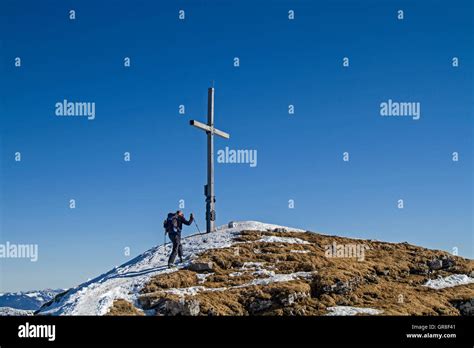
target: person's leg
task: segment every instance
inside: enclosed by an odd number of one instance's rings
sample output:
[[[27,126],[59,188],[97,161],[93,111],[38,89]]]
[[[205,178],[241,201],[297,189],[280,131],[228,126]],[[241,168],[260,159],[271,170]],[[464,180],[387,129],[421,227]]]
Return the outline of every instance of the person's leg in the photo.
[[[177,254],[179,251],[179,247],[177,237],[175,234],[171,234],[169,235],[171,242],[172,240],[173,246],[172,252],[171,254],[168,261],[168,265],[174,264],[175,259]]]
[[[180,262],[183,262],[183,254],[181,240],[181,236],[178,235],[177,237],[178,243],[177,241],[178,247],[178,255],[180,259]]]

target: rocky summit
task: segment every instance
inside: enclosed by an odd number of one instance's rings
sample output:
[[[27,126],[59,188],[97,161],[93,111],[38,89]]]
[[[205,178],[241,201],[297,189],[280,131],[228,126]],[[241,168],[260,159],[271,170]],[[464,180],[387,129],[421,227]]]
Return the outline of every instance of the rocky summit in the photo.
[[[69,290],[43,306],[37,313],[43,315],[70,315],[81,314],[104,315],[240,316],[251,315],[303,316],[342,315],[473,315],[474,301],[474,261],[437,250],[432,250],[406,243],[392,243],[332,236],[280,226],[254,222],[235,222],[219,228],[217,232],[183,238],[186,260],[175,269],[165,268],[170,245],[156,247],[125,264],[86,283]]]

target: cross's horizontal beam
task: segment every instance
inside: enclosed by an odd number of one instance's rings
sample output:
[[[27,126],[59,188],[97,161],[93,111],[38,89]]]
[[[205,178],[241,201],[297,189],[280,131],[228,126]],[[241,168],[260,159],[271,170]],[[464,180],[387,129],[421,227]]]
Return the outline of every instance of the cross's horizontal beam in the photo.
[[[228,133],[224,132],[212,127],[208,126],[208,125],[195,120],[191,120],[190,123],[190,125],[194,126],[209,133],[217,135],[223,138],[228,139],[230,138],[230,135]]]
[[[214,134],[226,139],[229,139],[230,137],[230,135],[228,133],[221,131],[218,129],[214,128],[213,131]]]
[[[191,120],[190,123],[190,125],[194,126],[203,130],[207,132],[210,132],[212,128],[205,124],[195,120]]]

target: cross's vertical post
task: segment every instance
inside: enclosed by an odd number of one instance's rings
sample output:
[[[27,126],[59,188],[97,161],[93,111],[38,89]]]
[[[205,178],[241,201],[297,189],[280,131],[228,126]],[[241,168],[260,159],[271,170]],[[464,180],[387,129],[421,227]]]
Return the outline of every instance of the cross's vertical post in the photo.
[[[215,202],[214,179],[214,142],[213,131],[207,132],[207,174],[206,211],[206,222],[207,232],[211,232],[215,230]],[[208,126],[213,130],[214,128],[214,88],[208,88]]]
[[[215,208],[215,199],[214,176],[214,134],[225,139],[229,139],[230,135],[214,127],[214,87],[208,88],[208,117],[207,124],[205,124],[195,120],[190,120],[190,125],[205,131],[207,135],[207,184],[205,185],[206,207],[206,231],[207,233],[215,231],[215,221],[216,217]]]

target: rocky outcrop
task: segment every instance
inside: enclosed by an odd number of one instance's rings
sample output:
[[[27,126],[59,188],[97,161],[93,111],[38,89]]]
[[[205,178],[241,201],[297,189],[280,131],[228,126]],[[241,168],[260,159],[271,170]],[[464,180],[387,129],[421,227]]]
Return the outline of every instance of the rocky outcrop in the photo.
[[[344,281],[337,279],[332,283],[328,282],[328,280],[323,278],[317,275],[313,278],[312,287],[312,292],[314,296],[319,297],[323,294],[334,294],[341,295],[348,294],[357,287],[358,284],[362,282],[360,278],[356,278]]]
[[[184,300],[186,299],[181,299],[177,300],[169,300],[164,303],[164,314],[168,315],[177,316],[195,316],[199,315],[200,311],[200,304],[198,300],[194,299]]]
[[[186,316],[195,316],[200,314],[200,302],[196,299],[191,298],[189,299],[171,294],[172,295],[162,292],[153,293],[144,295],[139,298],[139,302],[144,310],[154,310],[157,315]]]
[[[453,303],[453,299],[472,299],[474,284],[457,285],[449,276],[471,274],[474,261],[437,251],[406,244],[385,243],[378,241],[365,241],[301,232],[272,231],[243,231],[235,236],[233,245],[224,248],[208,250],[201,254],[184,269],[152,278],[144,288],[140,301],[145,309],[150,309],[158,315],[329,315],[329,308],[352,307],[361,309],[360,315],[381,313],[388,315],[472,315],[472,300]],[[327,246],[336,244],[343,247],[367,246],[364,255],[335,256],[326,254]],[[450,289],[430,287],[426,285],[429,279],[447,279],[446,284]],[[297,239],[305,242],[295,244],[284,242]],[[363,312],[368,308],[373,308],[373,312]]]
[[[472,299],[462,300],[458,300],[452,301],[453,305],[458,309],[461,315],[466,316],[474,316],[474,298],[470,298]]]
[[[443,256],[440,258],[436,258],[432,260],[428,261],[428,265],[429,269],[433,271],[440,270],[444,270],[452,268],[455,264],[455,260],[447,256]]]
[[[199,273],[210,272],[212,272],[214,269],[214,263],[210,261],[208,262],[194,262],[188,265],[186,268],[188,270]]]

